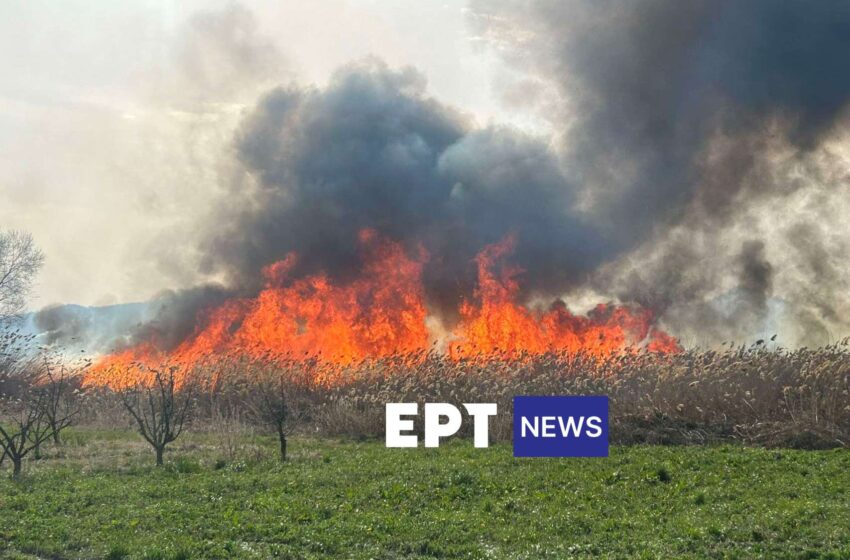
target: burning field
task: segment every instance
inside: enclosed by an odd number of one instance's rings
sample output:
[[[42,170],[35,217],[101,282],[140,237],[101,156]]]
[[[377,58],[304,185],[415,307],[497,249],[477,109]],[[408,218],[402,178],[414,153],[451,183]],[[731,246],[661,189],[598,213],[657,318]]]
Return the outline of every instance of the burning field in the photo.
[[[262,269],[262,284],[255,295],[229,297],[197,311],[194,324],[184,337],[170,344],[154,324],[146,325],[142,341],[100,358],[83,371],[82,385],[99,398],[154,382],[155,372],[170,371],[179,386],[190,385],[201,392],[200,416],[214,419],[220,410],[237,410],[269,381],[297,389],[305,421],[312,433],[380,438],[384,431],[383,404],[387,402],[496,402],[502,411],[510,411],[515,394],[607,394],[611,404],[611,436],[613,443],[709,443],[736,441],[762,445],[813,448],[846,447],[850,441],[850,355],[846,341],[813,349],[783,349],[768,339],[746,345],[724,344],[718,349],[685,348],[660,327],[652,310],[635,305],[599,304],[583,315],[573,314],[561,299],[522,304],[524,270],[511,262],[518,241],[512,234],[482,249],[470,262],[476,280],[468,295],[460,296],[457,308],[441,314],[429,299],[425,279],[435,260],[421,243],[411,250],[369,228],[358,231],[357,244],[361,267],[353,276],[336,280],[326,273],[298,275],[300,254],[293,252]],[[509,440],[512,428],[505,413],[490,433],[495,440]]]
[[[847,7],[759,2],[718,6],[662,1],[649,11],[625,2],[613,19],[596,2],[534,3],[525,9],[510,2],[472,3],[467,14],[469,28],[512,78],[504,99],[534,117],[531,125],[481,120],[431,93],[424,73],[369,57],[344,64],[315,84],[273,72],[281,59],[246,10],[235,7],[190,18],[175,56],[202,60],[212,44],[218,49],[210,67],[243,78],[240,89],[210,88],[215,72],[182,76],[198,95],[166,112],[190,121],[171,156],[198,151],[205,157],[185,170],[191,196],[145,190],[137,205],[173,212],[155,232],[114,228],[108,235],[129,236],[132,266],[121,272],[154,312],[89,338],[82,324],[55,307],[34,315],[36,330],[48,344],[72,344],[98,358],[84,380],[88,386],[130,386],[139,367],[168,362],[186,370],[223,360],[318,361],[342,369],[373,360],[420,360],[433,352],[450,361],[518,361],[550,353],[604,356],[636,353],[677,354],[687,347],[717,349],[731,340],[748,344],[777,335],[779,344],[792,349],[828,345],[850,333],[850,276],[847,272],[847,132],[850,85],[845,52]],[[755,34],[742,21],[760,22]],[[217,141],[195,146],[197,136]]]
[[[478,283],[469,298],[463,300],[457,312],[456,326],[446,329],[429,318],[422,280],[423,269],[428,263],[428,253],[421,247],[414,256],[409,256],[398,243],[381,238],[375,231],[366,229],[357,234],[365,268],[356,277],[343,284],[335,283],[323,274],[291,279],[290,273],[299,258],[295,252],[263,269],[264,286],[256,297],[231,299],[199,312],[195,328],[187,338],[171,349],[160,347],[155,333],[146,341],[101,359],[86,375],[85,384],[119,387],[135,384],[137,367],[167,363],[180,366],[183,371],[233,358],[262,359],[270,361],[318,360],[331,365],[349,366],[369,360],[396,358],[419,363],[432,348],[452,360],[523,360],[547,353],[589,354],[601,356],[644,349],[650,352],[668,353],[682,350],[674,339],[655,326],[652,311],[641,308],[600,304],[585,316],[573,315],[559,299],[538,310],[517,303],[522,270],[507,263],[515,244],[513,236],[485,248],[475,259]]]
[[[161,191],[145,186],[132,208],[157,208],[166,214],[157,231],[111,228],[134,248],[125,275],[146,310],[133,321],[94,324],[59,306],[33,314],[34,333],[51,349],[69,345],[94,361],[83,375],[83,385],[91,390],[132,388],[151,371],[165,366],[182,385],[200,372],[212,385],[241,363],[242,374],[272,369],[332,392],[379,372],[404,378],[411,370],[457,372],[488,371],[496,383],[509,383],[517,371],[556,376],[565,388],[575,378],[642,380],[633,390],[662,399],[665,416],[688,400],[657,392],[666,379],[697,374],[689,390],[721,391],[700,376],[726,380],[716,363],[746,377],[733,348],[755,349],[769,372],[784,371],[813,348],[820,348],[834,376],[829,395],[845,395],[844,370],[834,343],[850,333],[850,275],[846,266],[850,75],[847,67],[848,7],[825,3],[652,3],[652,10],[628,2],[618,6],[616,18],[597,2],[496,2],[472,2],[465,13],[469,30],[505,73],[504,107],[532,118],[529,123],[483,119],[431,92],[423,72],[371,56],[344,63],[316,83],[278,71],[283,58],[246,8],[233,7],[187,19],[175,52],[179,68],[206,68],[179,76],[191,95],[151,114],[179,115],[189,126],[175,125],[177,145],[161,144],[177,168],[183,151],[204,154]],[[775,380],[762,399],[771,404],[808,383]],[[213,47],[216,59],[199,65]],[[741,22],[758,22],[758,34]]]
[[[850,460],[850,4],[847,0],[531,0],[193,2],[0,2],[0,148],[0,500],[0,558],[225,559],[850,558],[848,479]]]
[[[240,99],[238,117],[216,135],[226,139],[200,172],[211,175],[215,186],[198,190],[171,223],[133,255],[134,263],[154,262],[156,283],[170,288],[152,298],[153,316],[89,341],[73,320],[52,309],[36,315],[35,322],[52,344],[73,342],[100,358],[86,377],[87,385],[132,384],[134,366],[168,361],[186,368],[223,359],[318,360],[344,368],[368,360],[418,356],[433,351],[450,359],[515,359],[552,352],[604,355],[640,351],[675,354],[685,346],[716,348],[731,340],[749,343],[778,334],[779,343],[790,348],[828,344],[850,332],[850,284],[843,263],[849,241],[845,236],[847,83],[845,57],[834,56],[847,37],[828,23],[835,15],[823,7],[751,5],[723,9],[663,2],[649,15],[630,5],[599,34],[581,24],[599,16],[595,3],[520,9],[507,3],[472,9],[471,24],[522,78],[539,89],[539,102],[549,108],[539,129],[481,123],[429,94],[424,74],[369,58],[339,67],[323,85],[265,84]],[[251,18],[237,9],[191,22],[193,38],[222,30],[231,18]],[[765,23],[764,33],[754,34],[738,25],[742,18]],[[527,31],[523,41],[500,24],[512,20]],[[264,44],[246,28],[246,46]],[[796,45],[796,58],[779,55],[788,44]],[[811,79],[814,66],[835,80]],[[740,51],[765,53],[764,60],[739,56]],[[599,51],[607,54],[602,71],[594,60]]]

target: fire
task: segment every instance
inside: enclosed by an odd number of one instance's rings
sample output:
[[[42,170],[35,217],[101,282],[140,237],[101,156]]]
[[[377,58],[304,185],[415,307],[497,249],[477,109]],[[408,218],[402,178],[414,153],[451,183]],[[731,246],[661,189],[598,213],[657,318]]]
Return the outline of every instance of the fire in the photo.
[[[88,372],[85,384],[123,387],[137,382],[139,367],[166,362],[184,368],[229,357],[269,360],[319,360],[326,364],[345,366],[365,360],[404,356],[419,360],[438,341],[425,323],[428,316],[422,273],[429,257],[422,247],[409,256],[399,243],[379,237],[375,231],[367,228],[358,234],[364,265],[356,278],[345,283],[335,283],[325,273],[293,279],[290,274],[299,257],[294,253],[262,270],[265,286],[255,298],[236,298],[200,313],[194,333],[175,348],[163,352],[154,339],[105,357]],[[522,270],[506,263],[516,243],[510,236],[500,243],[486,247],[477,257],[478,287],[470,300],[461,303],[460,320],[451,333],[446,352],[453,359],[473,359],[480,356],[514,358],[551,351],[605,353],[621,351],[632,345],[642,345],[651,351],[672,352],[679,350],[676,340],[655,328],[651,311],[607,304],[599,305],[585,317],[572,314],[559,299],[544,311],[537,311],[517,302]]]
[[[264,269],[265,288],[254,298],[233,299],[203,313],[192,336],[170,352],[163,353],[149,342],[104,358],[87,377],[87,383],[121,386],[134,382],[133,365],[163,362],[185,366],[229,356],[269,359],[318,358],[334,364],[349,364],[367,357],[379,358],[415,352],[429,346],[429,335],[426,325],[426,309],[421,277],[427,254],[421,249],[413,259],[407,255],[399,244],[379,238],[373,230],[363,230],[358,237],[366,265],[358,278],[345,285],[334,285],[325,274],[290,280],[289,273],[298,258],[294,253]]]
[[[367,263],[361,276],[347,285],[336,286],[323,274],[290,281],[289,273],[297,258],[294,254],[262,270],[267,284],[256,298],[230,301],[211,311],[196,334],[174,351],[173,356],[178,362],[193,362],[210,355],[232,354],[273,358],[290,358],[294,356],[319,356],[328,362],[346,364],[367,357],[381,357],[418,350],[429,342],[425,322],[426,312],[421,280],[422,267],[427,258],[424,251],[410,259],[398,244],[379,239],[372,230],[363,230],[359,240]]]
[[[557,351],[574,353],[581,351],[600,355],[620,351],[632,345],[643,343],[648,350],[658,352],[674,352],[679,350],[679,344],[665,332],[653,329],[654,317],[651,311],[601,303],[585,317],[573,315],[561,300],[554,301],[545,312],[536,312],[516,302],[520,286],[518,279],[524,271],[504,263],[515,247],[515,237],[509,236],[503,242],[486,247],[476,258],[479,284],[473,302],[464,302],[460,307],[461,321],[454,333],[457,341],[449,347],[449,355],[456,358],[497,355],[515,359],[523,355]]]

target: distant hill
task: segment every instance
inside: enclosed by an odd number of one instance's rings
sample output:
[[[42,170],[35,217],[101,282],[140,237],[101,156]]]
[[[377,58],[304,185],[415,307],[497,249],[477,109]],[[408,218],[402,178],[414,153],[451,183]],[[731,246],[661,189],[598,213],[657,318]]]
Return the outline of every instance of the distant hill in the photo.
[[[84,306],[72,304],[50,306],[38,311],[25,314],[22,318],[19,328],[22,334],[33,335],[38,344],[53,347],[65,353],[85,355],[106,353],[128,341],[131,334],[137,326],[151,320],[155,306],[148,302],[139,302],[104,306]]]

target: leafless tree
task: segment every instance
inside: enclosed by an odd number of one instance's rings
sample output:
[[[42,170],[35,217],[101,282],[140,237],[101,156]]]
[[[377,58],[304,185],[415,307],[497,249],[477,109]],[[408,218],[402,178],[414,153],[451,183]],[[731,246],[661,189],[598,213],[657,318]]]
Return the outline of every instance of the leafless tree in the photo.
[[[20,475],[23,458],[38,447],[47,436],[47,432],[42,405],[42,396],[36,389],[38,384],[37,371],[33,362],[34,351],[32,338],[21,335],[11,323],[21,311],[31,290],[33,280],[43,263],[44,257],[29,234],[17,231],[0,232],[0,464],[8,457],[13,463],[14,476]]]
[[[51,435],[55,444],[59,445],[61,441],[60,435],[61,431],[70,426],[81,412],[81,406],[78,376],[64,362],[53,363],[45,357],[43,365],[43,375],[38,387],[43,396],[41,400],[45,422],[49,425]]]
[[[4,321],[20,313],[30,292],[34,278],[44,262],[44,255],[36,246],[30,234],[14,230],[6,232],[0,232],[0,321]]]
[[[292,432],[308,415],[314,392],[314,383],[305,366],[294,364],[288,367],[277,365],[266,366],[256,372],[256,377],[250,378],[246,399],[250,416],[256,421],[274,430],[279,438],[280,461],[286,461],[288,437]]]
[[[6,331],[0,335],[0,465],[7,457],[13,462],[13,475],[17,476],[21,473],[23,459],[49,437],[49,427],[44,418],[44,395],[39,386],[39,368],[31,346],[32,338],[22,335],[15,331]]]
[[[120,392],[124,406],[136,422],[139,432],[154,449],[156,453],[156,465],[163,465],[163,454],[167,445],[177,439],[183,431],[188,422],[195,394],[195,384],[187,377],[181,377],[181,384],[178,388],[176,374],[180,369],[175,366],[160,368],[152,368],[147,370],[148,375],[143,377],[135,386]]]
[[[50,436],[50,428],[44,418],[42,406],[43,393],[37,392],[30,392],[16,399],[5,399],[2,408],[4,413],[0,422],[0,446],[4,455],[0,459],[1,464],[4,457],[8,457],[13,462],[13,476],[18,477],[22,470],[23,459],[31,452],[38,449]]]

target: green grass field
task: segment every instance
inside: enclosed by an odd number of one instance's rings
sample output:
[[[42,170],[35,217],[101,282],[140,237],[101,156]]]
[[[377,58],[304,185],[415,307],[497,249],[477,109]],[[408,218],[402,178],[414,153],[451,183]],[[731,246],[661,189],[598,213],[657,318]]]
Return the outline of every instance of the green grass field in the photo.
[[[262,440],[240,451],[242,459],[225,461],[211,436],[193,435],[175,444],[163,469],[150,466],[154,455],[131,433],[76,430],[62,448],[46,449],[42,460],[29,462],[24,478],[13,482],[5,473],[0,482],[0,545],[2,558],[524,558],[615,557],[850,558],[850,451],[774,451],[739,447],[618,447],[605,459],[514,459],[509,444],[475,450],[469,441],[454,441],[438,449],[386,449],[381,441],[364,442],[298,439],[291,443],[292,461],[282,465],[274,461],[274,442]]]

